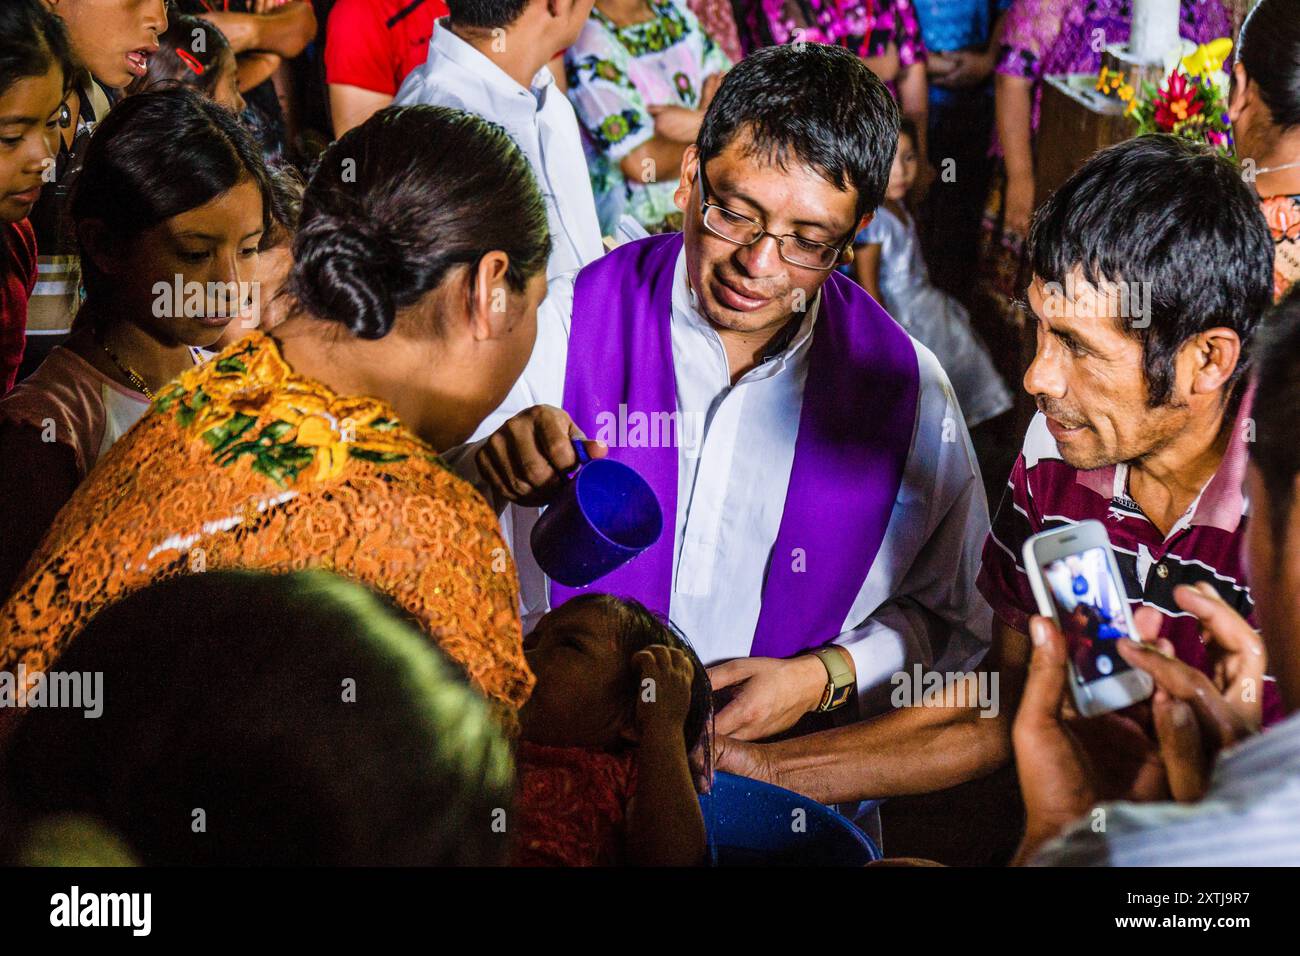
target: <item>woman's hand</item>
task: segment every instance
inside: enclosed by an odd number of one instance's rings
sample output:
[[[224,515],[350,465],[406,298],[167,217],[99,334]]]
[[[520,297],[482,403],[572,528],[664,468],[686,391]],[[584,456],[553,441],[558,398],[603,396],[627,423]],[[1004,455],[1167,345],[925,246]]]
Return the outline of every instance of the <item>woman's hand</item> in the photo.
[[[678,143],[692,144],[696,141],[704,112],[675,105],[652,105],[647,109],[654,118],[656,135]]]
[[[720,72],[711,74],[705,78],[702,84],[698,108],[701,114],[707,110],[725,77],[725,73]]]
[[[1032,174],[1008,177],[1004,197],[1004,230],[1023,236],[1027,236],[1034,211],[1036,183]]]

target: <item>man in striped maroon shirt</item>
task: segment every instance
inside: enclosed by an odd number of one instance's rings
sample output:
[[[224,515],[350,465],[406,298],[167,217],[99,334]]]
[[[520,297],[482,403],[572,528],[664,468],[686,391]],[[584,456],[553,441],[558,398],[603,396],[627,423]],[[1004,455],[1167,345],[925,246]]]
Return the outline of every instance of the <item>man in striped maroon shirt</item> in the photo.
[[[1148,137],[1123,142],[1092,157],[1036,215],[1031,237],[1032,282],[1028,291],[1029,320],[1037,326],[1037,350],[1023,382],[1038,404],[984,549],[978,586],[998,616],[996,644],[1004,661],[1024,660],[1028,614],[1038,613],[1021,558],[1023,542],[1034,533],[1090,518],[1106,524],[1131,605],[1155,607],[1163,617],[1161,632],[1181,659],[1209,673],[1213,669],[1195,617],[1174,603],[1176,585],[1209,582],[1227,603],[1253,623],[1254,608],[1241,552],[1248,511],[1243,482],[1253,426],[1246,376],[1256,329],[1271,297],[1271,239],[1253,197],[1230,162],[1174,137]],[[1276,687],[1268,680],[1262,689],[1265,723],[1281,717]]]

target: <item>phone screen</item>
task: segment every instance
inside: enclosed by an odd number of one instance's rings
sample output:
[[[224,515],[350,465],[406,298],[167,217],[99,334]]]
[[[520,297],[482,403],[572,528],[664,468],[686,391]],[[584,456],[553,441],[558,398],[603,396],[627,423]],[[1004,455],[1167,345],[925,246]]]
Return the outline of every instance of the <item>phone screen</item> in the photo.
[[[1068,643],[1078,684],[1083,684],[1131,669],[1115,649],[1114,640],[1130,637],[1120,592],[1111,574],[1105,547],[1095,547],[1054,560],[1042,567],[1061,629]]]

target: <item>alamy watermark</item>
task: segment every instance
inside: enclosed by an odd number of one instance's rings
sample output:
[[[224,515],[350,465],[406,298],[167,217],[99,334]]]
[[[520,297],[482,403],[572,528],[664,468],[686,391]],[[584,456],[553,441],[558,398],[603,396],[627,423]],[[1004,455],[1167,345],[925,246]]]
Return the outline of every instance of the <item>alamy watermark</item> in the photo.
[[[894,689],[890,697],[891,705],[896,708],[913,707],[938,707],[977,708],[982,718],[993,718],[999,714],[999,674],[995,672],[940,672],[926,669],[918,663],[913,665],[912,672],[900,671],[892,675],[890,682]]]
[[[1101,289],[1086,280],[1078,280],[1074,274],[1067,274],[1064,283],[1052,282],[1044,283],[1042,289],[1044,300],[1043,312],[1046,318],[1067,317],[1095,318],[1105,316],[1131,320],[1132,328],[1143,329],[1151,324],[1152,283],[1145,281],[1131,283],[1123,280],[1116,282],[1103,281]]]
[[[178,273],[171,282],[159,281],[153,287],[154,301],[152,311],[155,318],[171,318],[224,317],[240,320],[244,328],[257,328],[260,324],[260,283],[256,280],[248,282],[207,282],[187,281]]]
[[[629,411],[627,404],[619,404],[617,412],[606,410],[596,414],[596,433],[593,437],[611,447],[644,447],[659,448],[680,447],[688,458],[695,459],[701,452],[700,444],[703,438],[705,416],[704,412],[659,411],[648,413],[640,411]]]
[[[15,708],[66,708],[83,710],[85,717],[93,719],[101,716],[103,708],[103,672],[28,671],[26,664],[19,664],[15,672],[0,671],[0,709]]]

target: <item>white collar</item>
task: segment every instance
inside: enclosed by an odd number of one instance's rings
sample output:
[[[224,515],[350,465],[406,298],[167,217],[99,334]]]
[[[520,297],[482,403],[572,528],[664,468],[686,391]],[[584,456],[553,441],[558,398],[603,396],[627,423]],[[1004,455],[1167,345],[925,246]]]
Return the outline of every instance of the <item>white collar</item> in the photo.
[[[547,88],[554,84],[554,78],[548,66],[544,66],[533,76],[531,89],[526,89],[489,58],[450,29],[450,18],[445,17],[436,21],[435,28],[429,49],[428,66],[433,70],[435,58],[441,56],[479,78],[499,92],[508,96],[526,96],[536,100],[534,107],[539,109],[544,102]]]

